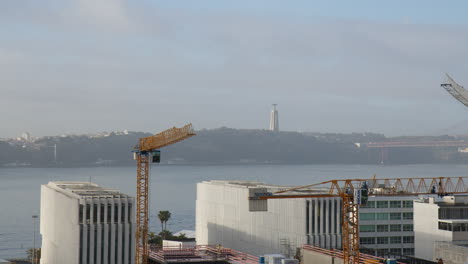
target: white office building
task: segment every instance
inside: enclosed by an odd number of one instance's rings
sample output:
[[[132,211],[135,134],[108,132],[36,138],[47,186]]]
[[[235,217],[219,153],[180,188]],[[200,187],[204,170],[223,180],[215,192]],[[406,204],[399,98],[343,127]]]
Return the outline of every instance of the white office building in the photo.
[[[455,249],[458,241],[462,244],[467,244],[468,236],[468,196],[448,196],[441,198],[434,195],[414,202],[414,216],[415,246],[416,244],[415,253],[416,257],[432,261],[438,258],[443,258],[445,263],[446,254],[443,249],[448,249],[445,252],[450,252],[449,248]],[[451,262],[454,263],[464,263],[467,261],[459,262]],[[461,248],[467,250],[466,246]],[[449,247],[450,243],[454,245]]]
[[[218,244],[255,255],[278,253],[293,256],[297,248],[305,244],[313,245],[328,249],[335,248],[341,248],[341,197],[288,199],[272,199],[267,201],[268,208],[266,212],[249,212],[249,202],[248,197],[252,190],[262,189],[269,192],[273,192],[288,187],[262,184],[262,183],[234,181],[206,181],[197,184],[196,219],[196,236],[197,244]],[[361,209],[361,229],[365,231],[360,233],[362,247],[369,253],[384,256],[405,254],[410,256],[414,251],[414,236],[412,222],[412,197],[371,197],[370,201],[366,208]],[[323,189],[313,189],[311,193],[323,192]]]
[[[41,213],[40,230],[42,237],[42,249],[41,264],[129,264],[134,263],[135,253],[134,199],[116,190],[106,189],[93,183],[85,182],[51,182],[41,186]]]

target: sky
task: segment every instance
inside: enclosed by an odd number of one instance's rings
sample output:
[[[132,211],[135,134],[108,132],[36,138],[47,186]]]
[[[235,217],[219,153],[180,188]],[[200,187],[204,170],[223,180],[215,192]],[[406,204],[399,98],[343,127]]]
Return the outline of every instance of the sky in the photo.
[[[440,87],[447,72],[462,85],[468,83],[468,1],[397,0],[387,1],[364,0],[350,1],[302,1],[250,0],[222,1],[218,0],[174,1],[141,0],[137,1],[109,0],[2,0],[0,4],[0,138],[17,136],[26,131],[36,136],[123,130],[155,132],[192,122],[196,129],[225,127],[255,129],[268,129],[271,104],[278,103],[280,130],[335,133],[368,132],[383,133],[389,136],[413,135],[468,134],[468,109]]]

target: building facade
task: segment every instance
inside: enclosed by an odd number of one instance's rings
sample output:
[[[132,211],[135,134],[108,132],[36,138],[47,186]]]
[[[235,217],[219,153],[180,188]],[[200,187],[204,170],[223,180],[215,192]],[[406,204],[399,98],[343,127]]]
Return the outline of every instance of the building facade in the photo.
[[[275,253],[281,253],[290,257],[291,253],[304,244],[308,244],[328,249],[335,248],[341,248],[341,198],[337,197],[293,199],[276,199],[268,200],[268,211],[253,212],[249,211],[249,202],[248,198],[251,190],[259,188],[270,192],[287,188],[283,186],[266,185],[261,183],[233,181],[206,181],[197,184],[196,219],[196,238],[198,244],[218,244],[256,255]],[[365,208],[361,208],[360,223],[361,248],[367,253],[380,256],[413,255],[414,249],[414,238],[412,214],[412,197],[371,197],[368,204]],[[316,193],[324,190],[310,190]]]
[[[360,207],[359,219],[360,243],[361,252],[376,256],[387,257],[413,256],[415,248],[414,239],[413,210],[413,200],[418,198],[414,196],[370,196],[367,205]]]
[[[134,198],[114,190],[103,188],[93,183],[85,182],[51,182],[41,186],[41,213],[40,230],[42,238],[41,264],[48,264],[129,264],[134,263],[135,255],[135,231]]]
[[[415,241],[416,246],[415,253],[416,257],[432,261],[443,256],[435,254],[441,252],[438,247],[439,242],[455,243],[458,241],[464,241],[468,240],[468,196],[447,196],[442,198],[435,196],[422,198],[414,203]]]

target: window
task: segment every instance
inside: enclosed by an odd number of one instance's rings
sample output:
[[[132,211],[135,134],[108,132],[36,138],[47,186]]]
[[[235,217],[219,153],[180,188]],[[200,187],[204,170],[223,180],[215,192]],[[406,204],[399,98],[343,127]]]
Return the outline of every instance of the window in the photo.
[[[468,219],[468,207],[464,207],[466,208],[439,208],[439,219]]]
[[[361,205],[361,208],[375,208],[375,201],[368,201],[367,204],[363,205]]]
[[[100,207],[100,222],[103,223],[105,222],[104,216],[105,208],[104,206],[106,205],[101,204]]]
[[[412,220],[413,218],[413,213],[411,212],[407,212],[403,213],[403,219],[406,220]]]
[[[375,225],[360,225],[360,232],[375,232]]]
[[[361,221],[362,220],[375,220],[375,214],[373,213],[363,213],[359,215]]]
[[[401,254],[401,249],[399,248],[390,248],[390,252],[389,250],[390,255],[396,256],[400,256]]]
[[[388,208],[388,201],[377,201],[377,208]]]
[[[121,223],[125,223],[125,210],[126,212],[125,208],[126,210],[125,206],[126,208],[125,204],[121,204],[121,212],[120,210],[121,214],[121,220],[120,218]]]
[[[376,213],[376,220],[388,220],[388,215],[390,214],[386,213]]]
[[[390,213],[390,220],[401,220],[401,213]]]
[[[466,223],[453,223],[439,222],[439,230],[444,230],[456,232],[467,232],[468,230],[468,224]]]
[[[86,223],[88,223],[89,225],[90,213],[91,213],[90,204],[86,204]]]
[[[376,251],[376,255],[382,257],[388,256],[387,255],[387,249],[377,249]]]
[[[401,232],[401,225],[397,224],[394,224],[390,225],[390,232]]]
[[[388,229],[388,225],[377,225],[377,232],[388,232],[389,228]]]
[[[409,200],[411,201],[403,201],[403,208],[413,208],[413,201]]]
[[[401,201],[390,201],[390,208],[401,208]]]
[[[375,255],[374,249],[363,248],[359,250],[361,251],[359,252],[370,255]]]
[[[377,244],[388,244],[388,237],[377,237]]]
[[[98,218],[97,214],[98,210],[97,204],[94,204],[93,207],[93,223],[97,223]]]
[[[408,256],[414,255],[414,248],[403,248],[403,255],[407,256],[410,255]]]
[[[371,244],[375,244],[375,238],[373,237],[361,237],[360,240],[360,244],[365,245]]]
[[[118,209],[119,211],[119,207],[116,203],[114,206],[114,223],[118,223],[118,215],[119,217],[118,213],[119,215]]]
[[[132,221],[131,217],[133,212],[132,203],[129,203],[128,206],[128,215],[127,213],[128,217],[128,222],[131,223],[132,223]]]
[[[81,203],[79,206],[79,223],[83,223],[83,211],[84,207]]]
[[[414,237],[412,236],[404,236],[403,239],[403,243],[414,243]]]
[[[401,242],[401,238],[400,236],[396,236],[394,237],[390,237],[390,244],[400,244]]]
[[[413,225],[411,224],[404,224],[403,227],[403,231],[413,231]]]
[[[112,209],[112,205],[108,204],[107,207],[107,223],[111,223]]]

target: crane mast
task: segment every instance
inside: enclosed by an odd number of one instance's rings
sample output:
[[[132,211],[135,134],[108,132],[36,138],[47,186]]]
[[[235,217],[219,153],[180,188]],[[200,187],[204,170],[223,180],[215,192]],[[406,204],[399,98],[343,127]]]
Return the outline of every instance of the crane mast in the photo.
[[[355,179],[333,180],[327,181],[320,183],[287,189],[271,193],[267,192],[263,189],[260,192],[249,197],[248,200],[266,204],[250,204],[251,211],[267,211],[267,200],[274,199],[311,198],[338,197],[342,198],[342,209],[341,214],[343,261],[344,264],[350,264],[369,263],[364,260],[360,259],[359,242],[359,206],[367,203],[367,199],[369,195],[376,196],[398,196],[437,195],[441,196],[457,194],[468,194],[468,187],[464,183],[465,177],[437,177],[433,178],[429,177],[415,178],[394,178],[376,179],[375,176],[371,179]]]
[[[137,162],[137,178],[136,219],[136,223],[135,242],[136,240],[135,261],[136,264],[148,264],[148,232],[149,210],[149,178],[150,162],[159,162],[160,154],[159,149],[196,135],[191,124],[189,124],[181,128],[174,127],[152,136],[138,139],[140,140],[134,152],[134,158]]]

